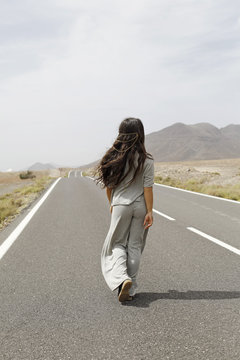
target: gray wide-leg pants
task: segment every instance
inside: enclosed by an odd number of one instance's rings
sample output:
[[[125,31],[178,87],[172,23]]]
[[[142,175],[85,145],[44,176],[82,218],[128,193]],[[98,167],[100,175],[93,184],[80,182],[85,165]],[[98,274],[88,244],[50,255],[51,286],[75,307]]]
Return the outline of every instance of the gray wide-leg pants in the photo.
[[[143,224],[145,216],[147,211],[144,196],[142,195],[129,205],[117,205],[113,206],[110,227],[103,246],[101,256],[101,267],[103,275],[107,284],[112,291],[116,289],[121,283],[127,279],[131,279],[133,283],[129,293],[131,295],[135,295],[137,287],[137,283],[136,280],[140,263],[140,258],[145,246],[148,229],[145,230]]]

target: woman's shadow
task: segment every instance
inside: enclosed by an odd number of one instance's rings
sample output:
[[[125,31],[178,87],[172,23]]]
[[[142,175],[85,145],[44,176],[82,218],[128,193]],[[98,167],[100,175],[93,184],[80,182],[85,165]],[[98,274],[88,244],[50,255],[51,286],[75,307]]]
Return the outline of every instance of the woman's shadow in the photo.
[[[163,299],[176,300],[214,300],[233,299],[240,298],[240,291],[213,291],[209,290],[203,291],[195,291],[189,290],[185,292],[174,290],[170,290],[167,292],[163,293],[149,292],[145,292],[137,293],[134,297],[132,301],[127,301],[121,304],[127,306],[131,306],[147,308],[153,302],[157,300]]]

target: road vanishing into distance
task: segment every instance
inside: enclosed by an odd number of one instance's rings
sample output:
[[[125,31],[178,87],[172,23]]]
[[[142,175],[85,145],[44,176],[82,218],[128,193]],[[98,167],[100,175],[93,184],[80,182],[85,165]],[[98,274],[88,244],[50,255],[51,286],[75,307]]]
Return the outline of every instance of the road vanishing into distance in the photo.
[[[154,185],[154,224],[149,233],[146,246],[142,256],[138,280],[139,287],[137,296],[133,301],[120,304],[116,292],[111,292],[103,279],[100,264],[100,254],[110,223],[109,207],[105,193],[91,178],[81,176],[81,171],[72,171],[67,178],[58,179],[53,186],[0,233],[0,360],[11,360],[120,359],[138,360],[145,359],[223,360],[240,359],[240,203],[200,195],[163,186]]]

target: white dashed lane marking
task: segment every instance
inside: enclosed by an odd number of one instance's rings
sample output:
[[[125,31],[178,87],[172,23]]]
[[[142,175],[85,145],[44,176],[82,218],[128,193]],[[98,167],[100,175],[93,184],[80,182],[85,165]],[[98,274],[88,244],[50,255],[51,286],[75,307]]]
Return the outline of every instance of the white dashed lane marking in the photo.
[[[221,246],[238,255],[240,255],[240,250],[224,242],[209,235],[203,232],[192,227],[187,227],[187,229],[209,240]]]

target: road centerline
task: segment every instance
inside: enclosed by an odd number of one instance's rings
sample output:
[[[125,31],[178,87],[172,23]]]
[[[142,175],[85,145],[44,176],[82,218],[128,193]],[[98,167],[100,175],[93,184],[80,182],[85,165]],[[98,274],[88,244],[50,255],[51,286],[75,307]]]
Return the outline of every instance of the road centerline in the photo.
[[[171,221],[175,221],[175,219],[159,211],[155,209],[153,209],[153,212]]]

